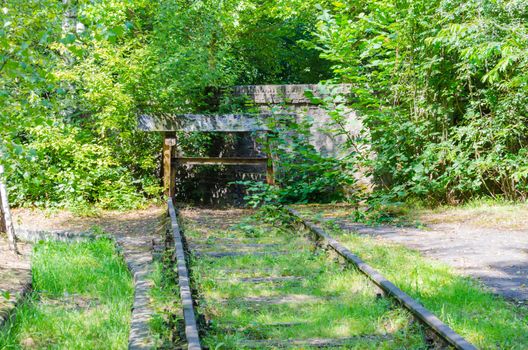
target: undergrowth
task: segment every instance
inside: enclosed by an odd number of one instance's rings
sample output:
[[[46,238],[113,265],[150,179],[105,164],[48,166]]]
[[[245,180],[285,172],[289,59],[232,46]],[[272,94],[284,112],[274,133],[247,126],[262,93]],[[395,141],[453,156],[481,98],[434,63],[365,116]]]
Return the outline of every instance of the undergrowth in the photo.
[[[185,337],[183,321],[182,308],[179,296],[180,291],[177,282],[177,274],[174,268],[175,264],[172,258],[172,250],[165,250],[159,259],[155,261],[153,271],[150,276],[153,286],[150,290],[151,303],[154,313],[150,323],[150,328],[155,340],[154,349],[173,349],[178,346],[183,346]]]
[[[8,350],[34,348],[65,349],[126,349],[128,345],[133,290],[132,281],[126,265],[111,240],[101,239],[91,242],[73,243],[51,242],[41,242],[35,246],[32,260],[33,290],[24,302],[17,308],[15,317],[0,331],[0,349]]]
[[[287,344],[294,339],[302,341],[312,338],[340,339],[350,337],[350,342],[342,349],[425,349],[423,334],[420,326],[413,322],[409,313],[403,309],[395,307],[388,299],[378,298],[374,287],[363,275],[353,270],[343,270],[339,264],[331,262],[323,252],[313,252],[311,244],[290,229],[277,225],[277,216],[259,215],[251,217],[224,218],[222,224],[208,225],[202,217],[199,223],[189,218],[185,218],[185,231],[188,242],[199,245],[202,253],[226,249],[233,250],[236,246],[259,250],[263,255],[248,255],[213,258],[202,255],[191,260],[195,287],[198,291],[198,310],[208,321],[203,344],[215,349],[273,348],[272,344],[249,345],[256,340],[271,340]],[[294,301],[275,304],[253,303],[245,298],[284,298]],[[291,277],[282,281],[247,282],[243,279]],[[285,251],[285,255],[273,255],[276,250]],[[308,345],[298,346],[304,349],[313,348]],[[225,220],[233,223],[227,226]]]
[[[331,221],[320,222],[331,235],[407,293],[417,300],[465,338],[481,349],[524,349],[528,347],[528,308],[514,305],[501,298],[490,293],[476,280],[456,274],[452,269],[441,263],[433,261],[422,256],[416,251],[397,245],[345,231]],[[313,220],[313,208],[299,208],[303,214]]]

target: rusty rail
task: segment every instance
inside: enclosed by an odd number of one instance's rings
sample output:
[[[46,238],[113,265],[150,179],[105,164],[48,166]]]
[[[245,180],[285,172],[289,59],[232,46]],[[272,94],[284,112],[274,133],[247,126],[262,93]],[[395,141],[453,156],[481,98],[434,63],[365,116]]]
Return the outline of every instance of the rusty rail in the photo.
[[[454,331],[423,306],[396,286],[377,271],[354,254],[329,235],[323,230],[311,222],[302,218],[299,212],[292,208],[286,207],[287,212],[291,215],[307,229],[325,242],[325,244],[341,256],[354,265],[388,295],[396,300],[413,314],[418,319],[425,324],[446,343],[460,350],[477,350],[477,348]]]
[[[197,325],[190,285],[190,280],[186,262],[183,241],[174,206],[172,199],[168,199],[168,210],[171,221],[171,226],[174,242],[174,254],[177,265],[178,281],[184,318],[185,324],[185,333],[189,350],[201,350],[202,348],[200,343],[198,327]]]

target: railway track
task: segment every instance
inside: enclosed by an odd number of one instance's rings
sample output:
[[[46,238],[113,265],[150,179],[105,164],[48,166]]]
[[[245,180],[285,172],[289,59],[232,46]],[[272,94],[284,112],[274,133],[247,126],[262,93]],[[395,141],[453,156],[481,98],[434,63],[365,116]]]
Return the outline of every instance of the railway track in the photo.
[[[221,210],[190,209],[181,211],[177,219],[172,202],[169,203],[176,248],[182,300],[186,325],[186,335],[190,349],[263,349],[278,348],[301,349],[426,349],[441,348],[476,349],[419,304],[406,295],[313,224],[299,219],[294,211],[289,211],[296,228],[276,225],[254,215],[252,211],[239,209]],[[357,269],[350,269],[329,260],[328,251],[354,265]],[[306,239],[306,233],[310,234],[315,240]],[[192,272],[192,284],[187,268]]]

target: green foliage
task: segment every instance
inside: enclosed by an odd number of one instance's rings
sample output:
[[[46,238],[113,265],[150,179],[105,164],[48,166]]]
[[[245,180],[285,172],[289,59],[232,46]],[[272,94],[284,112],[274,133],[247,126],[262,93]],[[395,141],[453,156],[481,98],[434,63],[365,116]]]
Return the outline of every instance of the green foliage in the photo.
[[[247,194],[246,199],[249,205],[255,207],[261,205],[288,203],[307,203],[314,202],[325,203],[335,201],[349,200],[350,195],[349,190],[355,187],[356,181],[354,174],[356,167],[353,161],[323,154],[314,147],[311,137],[311,129],[314,123],[310,115],[298,116],[284,112],[280,106],[267,118],[267,127],[274,131],[260,140],[266,150],[270,150],[276,166],[276,185],[270,185],[259,182],[249,181],[242,181],[238,183],[246,186]],[[347,148],[347,143],[342,146]]]
[[[280,193],[281,189],[279,187],[275,186],[259,181],[237,181],[236,184],[245,186],[246,193],[244,199],[248,206],[255,208],[261,206],[273,205],[277,205],[281,200]]]
[[[130,62],[129,51],[142,42],[142,33],[133,33],[129,24],[135,15],[128,4],[117,2],[96,3],[80,2],[76,6],[44,1],[33,3],[21,1],[9,1],[2,10],[6,16],[2,37],[4,50],[9,53],[3,57],[1,88],[2,103],[10,108],[2,110],[0,136],[3,142],[1,152],[8,169],[7,178],[13,205],[55,205],[77,207],[93,202],[102,207],[123,209],[142,205],[145,197],[158,195],[160,187],[155,177],[156,160],[154,155],[159,143],[156,137],[146,137],[135,131],[136,105],[134,99],[133,81],[136,67]],[[67,23],[66,11],[76,13],[76,23]],[[138,11],[148,3],[134,3],[133,10]],[[104,11],[112,16],[100,16]]]
[[[64,203],[73,208],[85,202],[98,202],[102,207],[119,209],[124,208],[131,203],[141,203],[142,197],[137,192],[133,184],[134,180],[118,160],[114,158],[110,148],[95,144],[86,143],[81,147],[77,146],[83,142],[82,131],[78,128],[71,128],[64,124],[58,127],[46,127],[38,126],[31,129],[31,136],[32,158],[30,162],[22,161],[16,166],[17,176],[10,177],[18,183],[12,192],[13,203],[22,204],[27,201],[39,206],[51,205],[55,203]],[[34,169],[40,169],[38,176],[33,176]],[[46,197],[42,198],[42,193],[46,193]]]
[[[376,237],[357,233],[341,228],[348,222],[343,214],[349,213],[350,208],[346,206],[319,206],[301,206],[295,207],[304,218],[314,222],[314,217],[321,215],[327,218],[319,224],[328,234],[379,272],[398,287],[436,315],[456,332],[480,349],[520,349],[528,347],[528,337],[520,329],[528,329],[526,306],[516,305],[493,294],[478,281],[461,275],[445,264],[424,257],[421,253]],[[329,220],[329,216],[336,218],[339,225],[335,221]]]
[[[106,348],[115,349],[127,347],[130,327],[131,310],[134,294],[132,279],[125,263],[116,250],[115,242],[105,239],[70,244],[62,242],[41,242],[36,244],[32,258],[32,291],[17,308],[16,315],[0,331],[0,349],[44,348],[77,349],[95,349]]]
[[[290,83],[316,83],[331,76],[330,62],[321,58],[318,51],[312,46],[305,44],[311,40],[315,26],[317,13],[315,9],[315,1],[285,0],[279,1],[262,1],[258,2],[246,1],[239,1],[235,2],[240,10],[237,14],[238,22],[234,28],[237,33],[233,46],[236,59],[240,60],[243,74],[237,83],[252,84],[271,83],[275,84]]]
[[[361,1],[351,4],[335,2],[333,7],[321,12],[317,30],[318,44],[324,57],[333,61],[337,80],[353,84],[353,105],[361,114],[368,134],[363,138],[375,156],[363,156],[363,165],[369,167],[392,199],[415,197],[430,201],[459,201],[479,194],[503,195],[509,198],[526,198],[528,184],[527,159],[528,44],[526,40],[528,11],[523,1],[451,0],[419,1]]]
[[[177,274],[174,268],[173,254],[173,250],[164,250],[159,259],[155,260],[152,272],[149,276],[153,284],[149,292],[151,304],[154,312],[149,323],[149,327],[154,340],[154,347],[157,349],[168,349],[175,346],[176,344],[184,342],[181,338],[180,328],[179,327],[183,321],[183,316],[181,312],[182,305],[181,305]]]
[[[9,0],[2,3],[0,22],[0,102],[3,107],[0,113],[0,153],[7,170],[7,181],[14,205],[23,205],[83,207],[95,203],[98,207],[123,209],[143,205],[146,198],[157,198],[161,192],[158,174],[159,170],[161,141],[159,136],[142,134],[136,130],[136,117],[139,112],[183,112],[211,110],[210,100],[219,88],[243,83],[314,82],[329,75],[328,62],[319,58],[317,50],[300,43],[311,39],[316,20],[313,2],[290,1],[192,1],[176,0],[157,2],[143,0],[119,1],[35,1]],[[187,149],[206,148],[207,139],[186,135],[180,140]]]

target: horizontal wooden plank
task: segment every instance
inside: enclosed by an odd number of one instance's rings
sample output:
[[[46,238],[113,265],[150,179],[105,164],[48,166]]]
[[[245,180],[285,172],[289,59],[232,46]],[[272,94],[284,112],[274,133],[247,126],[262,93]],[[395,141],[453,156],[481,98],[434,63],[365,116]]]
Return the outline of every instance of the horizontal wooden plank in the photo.
[[[268,158],[254,157],[233,157],[227,158],[220,157],[216,158],[208,157],[180,157],[172,159],[175,164],[202,165],[264,165],[268,163]]]
[[[217,324],[217,327],[227,332],[243,332],[259,330],[277,328],[288,328],[301,326],[305,326],[309,324],[308,322],[275,322],[269,323],[249,324],[244,326],[238,327],[236,323],[226,322],[221,322],[221,324]]]
[[[204,251],[206,252],[198,251],[194,251],[194,255],[198,257],[224,258],[225,257],[239,257],[250,256],[254,257],[271,256],[275,256],[286,255],[291,252],[285,251],[271,251],[267,252],[243,251],[224,251],[218,252]]]
[[[288,304],[292,305],[322,304],[328,302],[335,302],[341,300],[337,297],[333,296],[316,296],[308,294],[284,294],[286,295],[264,296],[248,296],[240,298],[228,299],[218,299],[216,301],[222,304],[227,304],[236,305],[242,308],[248,309],[251,308],[257,308],[266,305],[270,306],[277,305],[283,305]]]
[[[272,283],[295,282],[302,282],[305,277],[297,276],[276,276],[274,277],[260,277],[236,278],[218,279],[219,281],[223,281],[235,283],[252,283],[256,284],[263,283]]]
[[[254,248],[256,249],[261,248],[277,248],[281,246],[280,244],[251,243],[227,243],[230,241],[211,241],[211,243],[199,243],[189,244],[189,248],[193,250],[215,249],[220,248],[224,249],[247,250]]]
[[[371,335],[359,335],[354,337],[338,338],[318,338],[277,340],[273,339],[268,339],[248,340],[239,342],[239,345],[244,348],[253,348],[257,349],[268,348],[303,348],[307,347],[312,348],[325,348],[338,347],[340,348],[348,346],[356,348],[359,345],[365,345],[365,342],[375,342],[373,341],[381,342],[389,340],[394,337],[390,334],[375,334]]]

